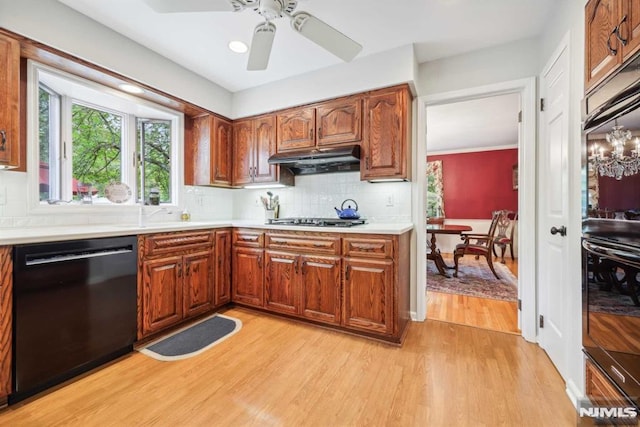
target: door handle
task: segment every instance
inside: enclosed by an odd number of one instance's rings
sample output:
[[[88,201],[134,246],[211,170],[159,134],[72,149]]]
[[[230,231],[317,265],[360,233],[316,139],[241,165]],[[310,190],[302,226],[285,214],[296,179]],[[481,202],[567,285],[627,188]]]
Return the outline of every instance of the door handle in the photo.
[[[553,235],[560,234],[560,236],[566,236],[566,227],[564,226],[559,227],[561,228],[557,228],[554,226],[550,229],[550,233]]]

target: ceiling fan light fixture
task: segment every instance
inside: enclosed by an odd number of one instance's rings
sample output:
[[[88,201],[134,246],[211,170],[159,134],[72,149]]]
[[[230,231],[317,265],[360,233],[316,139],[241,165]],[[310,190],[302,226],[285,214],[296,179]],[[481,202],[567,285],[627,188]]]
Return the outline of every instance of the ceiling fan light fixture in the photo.
[[[231,51],[237,53],[242,54],[247,52],[248,48],[247,44],[241,41],[237,40],[233,40],[229,42],[228,47]]]

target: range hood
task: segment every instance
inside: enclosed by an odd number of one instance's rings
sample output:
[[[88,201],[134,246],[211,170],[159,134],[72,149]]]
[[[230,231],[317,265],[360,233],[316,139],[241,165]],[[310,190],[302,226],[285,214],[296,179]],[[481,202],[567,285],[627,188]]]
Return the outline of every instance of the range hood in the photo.
[[[269,164],[279,165],[283,168],[287,168],[295,175],[304,175],[348,171],[356,171],[360,170],[360,145],[350,145],[348,146],[325,148],[317,148],[279,153],[272,155],[268,160]]]

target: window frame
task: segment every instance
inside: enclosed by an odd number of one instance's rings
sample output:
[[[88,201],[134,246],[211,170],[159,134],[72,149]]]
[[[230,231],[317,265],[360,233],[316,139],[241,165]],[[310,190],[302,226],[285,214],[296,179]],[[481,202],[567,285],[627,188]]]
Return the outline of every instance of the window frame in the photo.
[[[136,186],[136,178],[137,166],[134,165],[133,158],[138,152],[136,133],[136,118],[155,118],[153,112],[164,120],[170,120],[172,129],[171,160],[171,189],[172,199],[171,203],[162,203],[163,207],[179,209],[184,199],[184,155],[184,114],[180,112],[66,72],[28,59],[27,64],[27,137],[28,152],[27,156],[28,208],[29,214],[50,214],[88,213],[121,215],[124,210],[137,212],[139,205],[139,190]],[[75,203],[52,205],[40,201],[39,174],[39,86],[41,72],[56,76],[82,86],[86,89],[99,92],[106,97],[140,108],[151,114],[135,114],[77,97],[60,94],[60,114],[64,115],[74,103],[114,113],[123,116],[123,150],[121,170],[122,178],[132,189],[132,197],[128,202],[121,204],[108,203],[82,204]],[[60,163],[61,173],[67,174],[66,179],[70,179],[72,158],[68,155],[66,160]],[[71,139],[71,127],[62,125],[59,129],[62,141]],[[71,147],[67,147],[67,153],[72,151]],[[125,145],[129,147],[124,154]],[[126,127],[124,121],[129,122]]]

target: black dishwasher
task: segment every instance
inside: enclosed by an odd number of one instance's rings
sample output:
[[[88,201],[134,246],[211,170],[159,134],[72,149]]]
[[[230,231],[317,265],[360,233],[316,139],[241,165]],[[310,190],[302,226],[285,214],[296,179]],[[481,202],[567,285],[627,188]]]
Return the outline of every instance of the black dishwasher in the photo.
[[[9,397],[9,403],[14,403],[131,351],[136,338],[137,274],[137,240],[134,236],[23,245],[14,246],[13,392]]]

